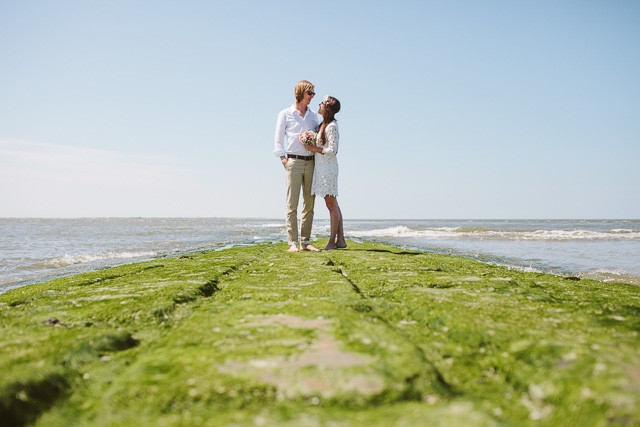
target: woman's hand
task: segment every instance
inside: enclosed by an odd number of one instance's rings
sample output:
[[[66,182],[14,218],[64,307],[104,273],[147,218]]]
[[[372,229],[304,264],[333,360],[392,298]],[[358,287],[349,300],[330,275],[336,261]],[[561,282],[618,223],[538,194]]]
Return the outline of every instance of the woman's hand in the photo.
[[[315,145],[309,144],[305,144],[305,148],[308,150],[306,151],[319,152],[317,147]]]

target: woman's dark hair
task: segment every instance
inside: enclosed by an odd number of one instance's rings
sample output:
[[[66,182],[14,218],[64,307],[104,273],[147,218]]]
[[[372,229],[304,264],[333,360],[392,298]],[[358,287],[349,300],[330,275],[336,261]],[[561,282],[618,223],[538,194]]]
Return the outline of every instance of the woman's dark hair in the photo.
[[[340,104],[339,100],[331,96],[327,96],[323,102],[325,108],[323,116],[323,120],[319,128],[318,135],[318,139],[323,146],[326,144],[325,131],[326,126],[335,120],[334,117],[340,110]]]

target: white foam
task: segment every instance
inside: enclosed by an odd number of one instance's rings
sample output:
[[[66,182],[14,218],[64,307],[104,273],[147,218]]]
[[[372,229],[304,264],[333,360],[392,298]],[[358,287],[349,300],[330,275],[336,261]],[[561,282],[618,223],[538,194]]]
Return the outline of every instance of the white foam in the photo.
[[[543,271],[534,267],[530,264],[527,268],[526,266],[521,266],[513,264],[508,264],[497,262],[487,262],[487,264],[501,267],[505,267],[510,270],[513,270],[528,273],[543,273]]]
[[[409,237],[431,239],[471,238],[486,239],[527,240],[548,240],[557,241],[580,240],[633,240],[640,239],[640,232],[631,230],[613,230],[609,232],[598,232],[586,230],[545,230],[525,231],[491,230],[481,228],[443,227],[430,229],[414,230],[404,226],[396,226],[380,229],[347,231],[346,234],[351,237],[400,237],[405,238]]]
[[[413,230],[405,226],[395,226],[387,228],[370,230],[358,230],[345,232],[346,235],[352,237],[412,237],[435,238],[443,238],[452,237],[452,233],[448,231],[439,231],[438,229],[418,230]]]
[[[54,258],[44,261],[41,265],[48,268],[57,268],[69,266],[71,265],[103,260],[128,259],[155,256],[156,252],[147,251],[145,252],[128,252],[108,252],[100,254],[92,254],[70,255],[66,254],[63,256]]]
[[[322,226],[314,226],[313,229],[314,234],[322,234],[322,235],[326,234],[330,234],[331,228],[330,230],[330,225],[324,225]]]

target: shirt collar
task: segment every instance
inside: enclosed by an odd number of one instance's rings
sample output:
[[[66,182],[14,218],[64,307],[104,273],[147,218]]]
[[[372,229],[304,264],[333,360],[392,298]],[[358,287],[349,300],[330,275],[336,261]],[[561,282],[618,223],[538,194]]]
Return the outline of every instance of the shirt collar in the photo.
[[[310,108],[310,105],[307,105],[307,111],[304,118],[306,119],[310,113],[315,115],[316,114],[315,111]],[[297,103],[293,103],[291,107],[290,106],[290,111],[293,113],[297,113],[296,104]]]

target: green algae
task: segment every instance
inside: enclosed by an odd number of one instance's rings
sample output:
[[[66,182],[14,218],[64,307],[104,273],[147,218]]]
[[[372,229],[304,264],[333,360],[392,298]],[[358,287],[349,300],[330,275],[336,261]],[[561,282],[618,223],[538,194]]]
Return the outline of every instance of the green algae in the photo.
[[[166,425],[527,425],[638,425],[640,421],[640,288],[631,285],[571,280],[544,274],[519,272],[458,257],[401,250],[383,244],[349,242],[348,249],[317,253],[286,254],[286,244],[252,246],[117,267],[12,290],[0,296],[0,420],[10,425],[123,425],[132,423]]]

